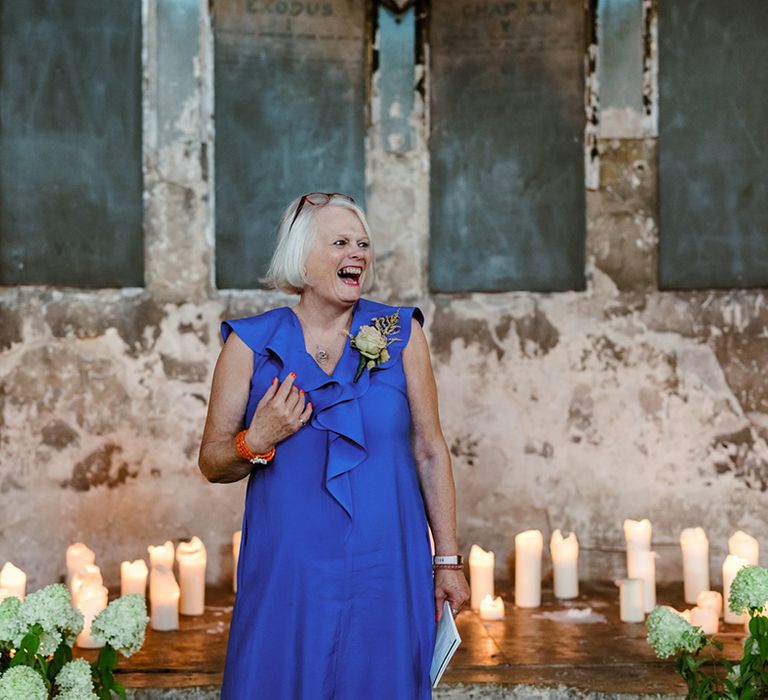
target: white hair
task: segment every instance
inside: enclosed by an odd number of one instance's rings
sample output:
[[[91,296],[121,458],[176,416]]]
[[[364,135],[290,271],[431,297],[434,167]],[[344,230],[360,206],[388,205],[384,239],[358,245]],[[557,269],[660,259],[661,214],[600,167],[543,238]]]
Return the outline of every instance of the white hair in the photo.
[[[314,222],[316,212],[325,207],[333,206],[348,209],[356,214],[369,240],[371,256],[369,264],[364,274],[363,292],[369,291],[375,281],[372,238],[370,229],[365,213],[356,203],[344,197],[334,197],[327,203],[321,206],[305,203],[298,217],[293,221],[302,197],[296,197],[284,211],[277,228],[277,244],[266,275],[262,280],[267,286],[287,293],[300,294],[307,283],[305,264],[317,231]]]

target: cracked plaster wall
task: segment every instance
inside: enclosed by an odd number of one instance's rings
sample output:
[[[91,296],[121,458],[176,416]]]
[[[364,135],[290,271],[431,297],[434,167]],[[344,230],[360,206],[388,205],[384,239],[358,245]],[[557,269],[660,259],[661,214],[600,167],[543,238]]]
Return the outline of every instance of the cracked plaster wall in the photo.
[[[367,198],[381,275],[375,298],[423,307],[439,386],[443,427],[454,460],[460,537],[464,552],[473,541],[496,550],[499,574],[506,574],[515,532],[532,527],[575,529],[582,544],[582,575],[604,578],[622,574],[623,518],[652,518],[661,578],[681,578],[677,539],[681,527],[703,525],[710,535],[714,581],[731,531],[742,527],[768,543],[768,527],[761,511],[768,482],[768,383],[760,371],[768,340],[768,308],[762,291],[669,293],[656,291],[656,141],[653,135],[637,138],[634,118],[625,138],[598,139],[588,183],[588,289],[583,293],[430,295],[426,287],[428,216],[428,128],[423,89],[415,90],[410,149],[389,150],[377,116],[387,109],[375,91],[368,145]],[[216,291],[213,287],[211,34],[206,2],[151,0],[145,4],[145,121],[146,281],[145,289],[86,291],[29,287],[0,289],[0,555],[29,572],[31,589],[57,579],[64,571],[64,549],[78,539],[94,548],[108,583],[117,585],[119,561],[145,555],[147,544],[199,535],[209,547],[209,582],[228,580],[231,570],[230,536],[239,525],[245,484],[209,485],[198,472],[196,458],[222,319],[255,313],[291,300],[273,293]],[[646,93],[655,69],[651,62],[636,88]],[[418,66],[413,84],[425,86],[423,69]]]

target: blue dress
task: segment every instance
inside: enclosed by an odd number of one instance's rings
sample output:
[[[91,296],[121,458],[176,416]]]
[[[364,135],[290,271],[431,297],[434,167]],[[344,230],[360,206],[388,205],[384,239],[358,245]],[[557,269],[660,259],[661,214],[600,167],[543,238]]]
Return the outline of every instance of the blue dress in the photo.
[[[237,593],[230,630],[222,692],[222,700],[425,700],[431,697],[429,672],[435,637],[434,593],[427,521],[410,442],[411,420],[401,355],[410,335],[412,317],[424,323],[419,309],[400,307],[400,340],[389,346],[390,361],[365,372],[353,383],[359,355],[348,343],[332,375],[327,375],[306,351],[301,327],[294,311],[284,306],[257,316],[222,323],[223,338],[233,331],[254,351],[254,366],[244,424],[249,425],[257,404],[275,376],[281,380],[292,371],[314,407],[310,423],[279,444],[271,464],[252,470],[247,487],[237,579]],[[351,334],[374,318],[395,313],[396,308],[362,299],[354,307]]]

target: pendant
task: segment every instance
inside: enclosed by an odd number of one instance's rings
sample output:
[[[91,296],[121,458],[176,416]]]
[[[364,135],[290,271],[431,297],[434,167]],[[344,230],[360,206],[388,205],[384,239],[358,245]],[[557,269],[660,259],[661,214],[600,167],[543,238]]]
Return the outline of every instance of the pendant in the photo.
[[[315,360],[319,363],[322,364],[328,361],[329,357],[328,353],[325,350],[319,349],[314,355]]]

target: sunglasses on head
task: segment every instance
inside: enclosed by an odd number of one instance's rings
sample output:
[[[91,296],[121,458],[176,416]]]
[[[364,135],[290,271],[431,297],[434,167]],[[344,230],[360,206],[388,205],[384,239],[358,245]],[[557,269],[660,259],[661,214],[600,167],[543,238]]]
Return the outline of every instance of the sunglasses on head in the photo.
[[[334,197],[339,197],[348,201],[354,204],[354,200],[351,196],[341,193],[332,193],[312,192],[302,196],[298,204],[289,228],[289,232],[297,219],[305,204],[308,204],[317,207],[327,205]]]

